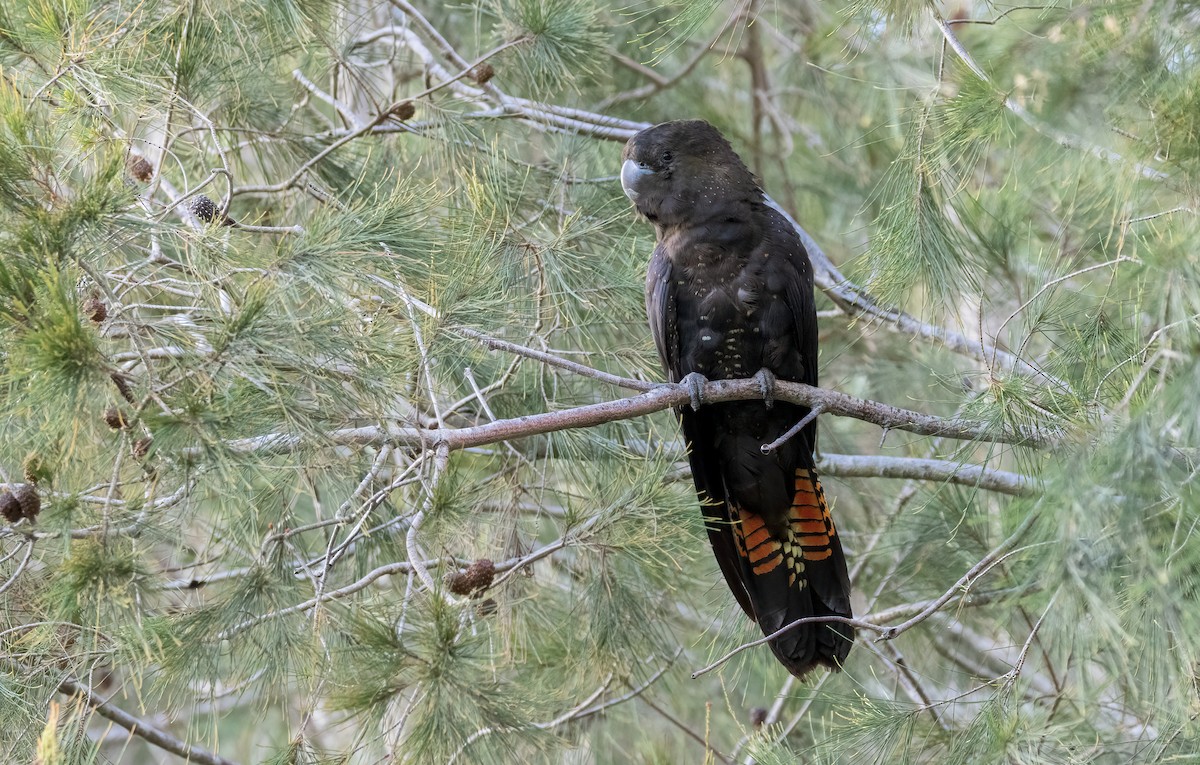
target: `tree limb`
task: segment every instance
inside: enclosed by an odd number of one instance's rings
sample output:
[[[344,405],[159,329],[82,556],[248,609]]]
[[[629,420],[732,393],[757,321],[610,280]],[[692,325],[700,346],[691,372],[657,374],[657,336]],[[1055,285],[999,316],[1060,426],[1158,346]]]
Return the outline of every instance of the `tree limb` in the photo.
[[[189,763],[200,765],[238,765],[236,762],[188,743],[104,700],[98,697],[90,687],[68,677],[59,682],[58,689],[61,693],[73,697],[77,696],[97,713],[153,745],[183,758]]]
[[[821,473],[842,478],[861,477],[873,477],[937,481],[972,487],[1015,496],[1031,496],[1040,493],[1041,489],[1036,479],[1021,474],[989,468],[983,466],[936,459],[828,454],[822,454],[816,466]]]
[[[318,444],[294,434],[278,433],[224,442],[224,448],[238,453],[287,454],[308,446],[379,446],[388,445],[418,448],[444,445],[451,451],[570,429],[585,428],[646,415],[690,403],[689,387],[679,384],[661,384],[642,394],[618,400],[502,420],[464,428],[444,429],[366,426],[328,432]],[[777,381],[775,399],[811,407],[819,406],[827,413],[867,421],[886,429],[897,429],[921,435],[1018,445],[1034,448],[1046,448],[1063,443],[1063,434],[1022,427],[994,426],[983,421],[938,417],[795,382]],[[762,394],[757,379],[708,381],[702,395],[707,403],[761,399]],[[203,453],[201,446],[184,449],[180,455],[186,460],[198,459]]]

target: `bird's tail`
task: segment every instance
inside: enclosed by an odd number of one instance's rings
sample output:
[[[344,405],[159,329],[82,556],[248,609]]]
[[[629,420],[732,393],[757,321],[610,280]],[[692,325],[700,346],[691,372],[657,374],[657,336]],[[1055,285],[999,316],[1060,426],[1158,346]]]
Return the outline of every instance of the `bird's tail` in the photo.
[[[840,541],[815,470],[809,466],[796,469],[794,498],[785,519],[770,523],[762,517],[729,504],[730,528],[740,564],[738,577],[751,605],[752,615],[766,636],[804,617],[835,616],[851,618],[849,577]],[[848,654],[854,634],[851,626],[837,621],[809,623],[794,628],[769,643],[773,651],[792,674],[800,677],[819,664],[838,669]]]

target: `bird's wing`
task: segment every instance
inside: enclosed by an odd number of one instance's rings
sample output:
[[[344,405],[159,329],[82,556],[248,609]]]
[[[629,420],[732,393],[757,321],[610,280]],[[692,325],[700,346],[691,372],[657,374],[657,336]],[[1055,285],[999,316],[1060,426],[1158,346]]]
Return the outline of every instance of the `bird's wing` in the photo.
[[[704,516],[711,545],[722,572],[740,606],[753,619],[755,614],[742,580],[743,575],[734,537],[731,531],[733,520],[730,516],[720,467],[711,451],[703,447],[696,412],[682,408],[677,410],[687,445],[689,462]],[[648,320],[659,356],[670,381],[677,382],[687,374],[680,366],[678,315],[675,299],[676,281],[673,277],[671,263],[661,245],[655,249],[649,265],[646,284],[646,300]]]
[[[671,264],[662,246],[658,244],[651,258],[648,269],[645,290],[647,314],[651,331],[660,359],[672,382],[677,382],[683,377],[679,373],[679,359],[677,313],[671,275]]]

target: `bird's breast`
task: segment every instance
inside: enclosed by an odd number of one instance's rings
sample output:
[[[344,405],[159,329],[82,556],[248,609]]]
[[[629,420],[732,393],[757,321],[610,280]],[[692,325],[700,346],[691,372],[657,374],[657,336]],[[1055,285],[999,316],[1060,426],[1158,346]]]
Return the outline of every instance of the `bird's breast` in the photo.
[[[678,297],[682,358],[689,371],[696,371],[712,379],[740,378],[752,375],[762,367],[762,340],[758,304],[759,295],[756,291],[725,284],[685,283]]]

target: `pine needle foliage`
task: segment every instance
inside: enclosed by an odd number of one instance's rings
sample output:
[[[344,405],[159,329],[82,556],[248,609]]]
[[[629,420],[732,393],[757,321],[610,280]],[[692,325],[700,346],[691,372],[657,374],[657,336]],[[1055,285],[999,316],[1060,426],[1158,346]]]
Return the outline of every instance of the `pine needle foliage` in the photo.
[[[1189,762],[1200,739],[1195,676],[1200,656],[1200,410],[1200,283],[1195,178],[1200,157],[1200,18],[1193,4],[1126,2],[1008,7],[873,0],[844,4],[713,0],[674,4],[563,0],[400,1],[28,0],[0,6],[0,501],[16,519],[0,523],[0,748],[13,762],[540,763],[1044,763]],[[760,635],[730,597],[713,561],[670,411],[440,450],[439,439],[525,425],[632,393],[535,357],[545,352],[621,378],[662,378],[645,323],[643,281],[653,235],[631,212],[616,179],[621,143],[643,124],[694,116],[714,122],[847,279],[816,257],[823,385],[867,399],[979,424],[979,439],[931,438],[827,413],[820,420],[824,478],[853,569],[856,616],[888,628],[921,617],[887,641],[864,630],[843,671],[792,681],[761,645],[693,678],[691,674]],[[917,457],[942,471],[905,478]]]

